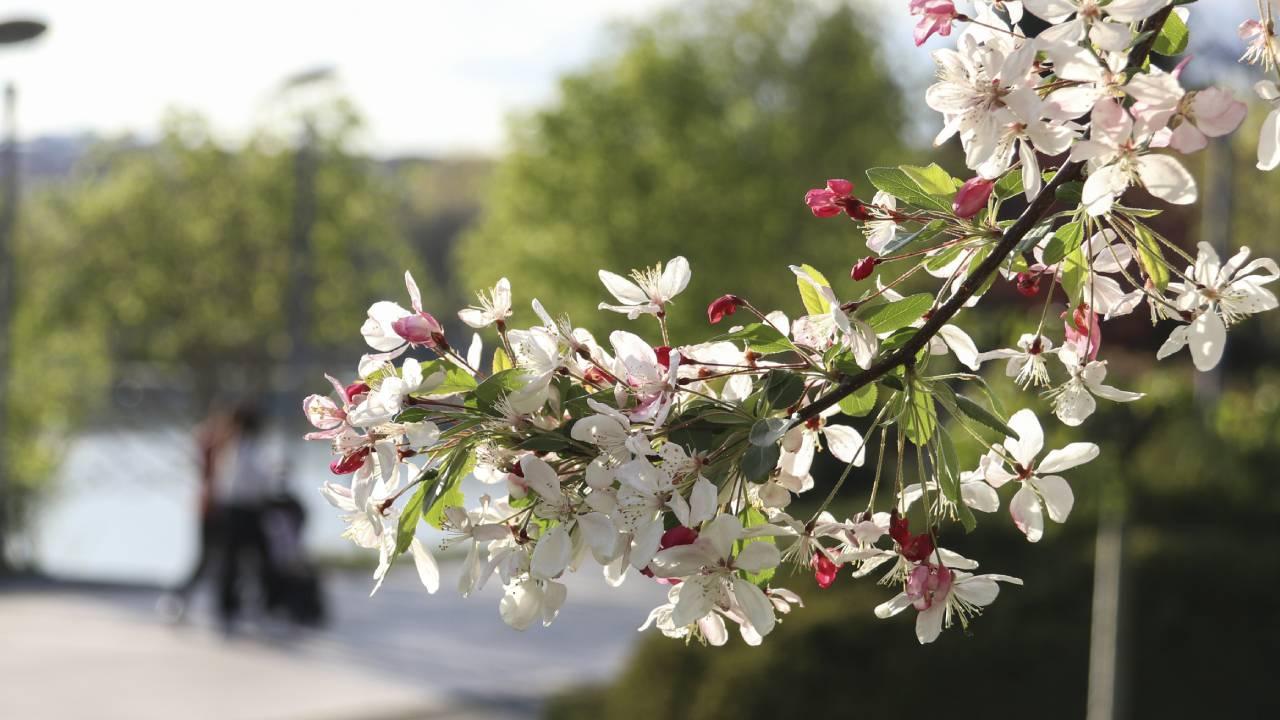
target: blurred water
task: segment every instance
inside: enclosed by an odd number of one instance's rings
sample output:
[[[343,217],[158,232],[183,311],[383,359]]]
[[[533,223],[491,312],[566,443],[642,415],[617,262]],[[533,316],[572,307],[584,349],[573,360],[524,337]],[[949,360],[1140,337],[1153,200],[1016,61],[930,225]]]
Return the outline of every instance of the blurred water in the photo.
[[[37,566],[52,575],[69,578],[169,584],[185,576],[195,559],[198,539],[197,508],[197,451],[191,434],[183,429],[126,429],[86,432],[73,440],[42,506],[36,509],[31,526],[32,555]],[[286,447],[292,470],[287,484],[308,510],[304,542],[311,554],[346,555],[359,550],[339,536],[344,525],[317,490],[324,481],[334,479],[327,468],[331,458],[328,445],[274,434],[271,439]],[[463,487],[469,498],[494,489],[472,482]],[[423,534],[424,540],[435,541],[431,535]]]

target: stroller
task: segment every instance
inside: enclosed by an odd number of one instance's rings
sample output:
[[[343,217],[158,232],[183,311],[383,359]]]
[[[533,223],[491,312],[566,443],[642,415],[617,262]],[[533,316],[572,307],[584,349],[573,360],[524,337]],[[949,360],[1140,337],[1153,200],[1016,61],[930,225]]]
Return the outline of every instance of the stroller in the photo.
[[[306,518],[305,510],[297,498],[289,494],[282,494],[270,500],[264,505],[261,517],[262,531],[266,541],[267,553],[264,577],[264,601],[268,613],[285,615],[291,622],[310,627],[320,627],[325,624],[327,617],[319,576],[315,569],[306,559],[302,546],[302,532]]]

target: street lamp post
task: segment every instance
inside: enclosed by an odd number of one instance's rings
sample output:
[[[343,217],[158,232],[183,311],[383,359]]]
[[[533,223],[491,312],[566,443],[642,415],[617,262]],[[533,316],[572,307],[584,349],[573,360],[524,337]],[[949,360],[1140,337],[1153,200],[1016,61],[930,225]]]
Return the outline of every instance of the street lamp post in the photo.
[[[12,237],[17,218],[19,199],[19,172],[17,151],[16,112],[16,89],[12,81],[4,89],[4,110],[5,140],[0,156],[0,168],[3,172],[3,205],[0,209],[0,573],[8,567],[6,543],[10,517],[9,436],[8,432],[10,369],[12,354],[12,319],[16,293]],[[30,41],[43,34],[48,27],[42,22],[23,19],[0,23],[0,45],[11,45]]]

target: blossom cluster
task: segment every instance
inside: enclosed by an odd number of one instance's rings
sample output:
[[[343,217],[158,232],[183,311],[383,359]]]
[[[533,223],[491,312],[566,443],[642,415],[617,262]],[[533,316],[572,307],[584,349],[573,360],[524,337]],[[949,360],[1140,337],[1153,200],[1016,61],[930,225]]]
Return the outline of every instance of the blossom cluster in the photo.
[[[1188,348],[1195,367],[1206,371],[1220,363],[1229,326],[1278,304],[1267,284],[1280,277],[1280,266],[1241,249],[1225,262],[1204,242],[1192,256],[1146,224],[1160,209],[1139,207],[1137,187],[1164,204],[1194,203],[1196,184],[1175,154],[1193,153],[1242,124],[1246,107],[1222,89],[1184,89],[1180,65],[1168,72],[1149,62],[1150,52],[1176,56],[1185,46],[1187,8],[1162,0],[977,0],[963,13],[949,0],[910,0],[919,43],[962,24],[954,48],[934,52],[939,74],[925,101],[943,117],[939,143],[958,137],[970,177],[958,179],[938,166],[872,169],[872,199],[858,199],[853,182],[834,178],[804,197],[817,218],[848,217],[864,235],[869,254],[851,267],[862,292],[842,300],[822,272],[805,264],[791,267],[805,312],[794,317],[728,293],[707,305],[708,322],[729,330],[697,344],[671,346],[667,315],[689,284],[691,268],[683,256],[624,276],[601,269],[598,279],[612,300],[598,306],[650,329],[598,337],[531,300],[535,324],[516,328],[511,285],[503,278],[457,317],[475,331],[465,351],[455,347],[406,272],[409,309],[389,300],[373,304],[360,331],[370,347],[349,384],[330,377],[334,392],[304,400],[314,439],[330,442],[336,455],[323,493],[344,516],[352,542],[379,554],[377,585],[397,558],[408,552],[429,593],[441,584],[435,553],[418,533],[433,526],[464,553],[457,589],[466,596],[498,578],[504,590],[498,613],[513,628],[552,623],[568,597],[564,574],[594,566],[607,583],[656,582],[669,586],[668,599],[644,622],[668,636],[723,645],[733,626],[747,643],[759,643],[803,600],[778,584],[782,565],[805,567],[819,587],[874,574],[899,591],[874,610],[879,618],[915,609],[917,640],[930,643],[951,624],[965,625],[1017,577],[973,573],[978,564],[938,542],[949,523],[973,530],[978,515],[1006,509],[1011,522],[1032,543],[1071,514],[1075,494],[1062,474],[1099,456],[1098,445],[1079,441],[1045,453],[1043,424],[1030,406],[1006,416],[978,373],[984,363],[1000,362],[1018,387],[1039,390],[1060,423],[1081,426],[1101,401],[1132,402],[1143,395],[1106,384],[1104,323],[1146,307],[1153,322],[1172,326],[1159,358]],[[956,320],[999,281],[1035,300],[1037,322],[1008,347],[982,350]],[[1247,60],[1276,70],[1274,24],[1267,18],[1242,27]],[[830,508],[852,469],[874,474],[867,508],[840,518]],[[838,480],[814,479],[817,454],[825,452],[847,467]],[[985,451],[965,465],[951,436],[973,437]],[[1275,113],[1264,126],[1264,165],[1276,165]],[[902,294],[911,276],[935,279],[935,291]],[[794,515],[797,497],[819,487],[825,499]],[[1035,38],[1022,33],[1028,15],[1051,24]],[[491,488],[479,497],[465,496],[466,477]],[[1258,89],[1268,101],[1280,101],[1274,83]],[[956,388],[978,389],[977,401]]]

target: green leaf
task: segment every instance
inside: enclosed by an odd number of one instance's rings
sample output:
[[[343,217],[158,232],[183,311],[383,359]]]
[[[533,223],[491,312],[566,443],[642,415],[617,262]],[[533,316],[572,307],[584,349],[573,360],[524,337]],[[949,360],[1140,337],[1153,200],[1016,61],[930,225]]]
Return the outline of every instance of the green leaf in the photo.
[[[845,414],[854,417],[861,417],[870,414],[875,407],[877,396],[877,387],[874,382],[863,387],[842,399],[839,403],[840,410]]]
[[[1079,246],[1066,255],[1061,265],[1062,269],[1061,282],[1070,299],[1069,306],[1074,307],[1080,302],[1088,272],[1087,260],[1083,248]]]
[[[869,324],[877,334],[891,332],[910,325],[921,318],[933,305],[934,297],[927,293],[920,293],[889,303],[866,308],[859,315],[860,319]]]
[[[1009,171],[997,181],[994,189],[994,193],[999,200],[1003,201],[1016,196],[1024,192],[1024,187],[1021,170],[1017,168]]]
[[[1017,439],[1018,435],[1005,421],[991,411],[964,395],[955,394],[955,399],[958,410],[967,417],[1001,433],[1005,436]]]
[[[522,374],[519,369],[514,368],[496,373],[487,378],[476,387],[472,394],[474,399],[474,406],[490,412],[499,398],[523,386]]]
[[[742,524],[745,529],[767,524],[768,520],[762,512],[753,506],[748,505],[741,517]],[[756,573],[745,572],[745,579],[754,584],[763,585],[769,582],[774,576],[777,568],[768,568]],[[774,536],[764,535],[764,536],[748,538],[739,543],[736,549],[739,553],[749,544],[755,542],[765,542],[771,544],[777,544]]]
[[[789,423],[787,419],[781,418],[765,418],[755,422],[750,431],[748,440],[751,445],[761,447],[775,445],[783,436],[787,430]]]
[[[968,418],[997,431],[1003,435],[1017,439],[1019,436],[1006,423],[1000,415],[987,409],[978,403],[966,397],[955,392],[946,383],[938,382],[934,386],[936,400],[950,413],[957,418],[962,417]]]
[[[1083,241],[1084,233],[1083,225],[1079,222],[1073,222],[1062,226],[1056,231],[1044,250],[1043,261],[1045,265],[1057,264],[1071,252],[1080,247]]]
[[[744,425],[752,421],[749,417],[726,411],[718,410],[713,410],[698,416],[700,420],[719,425]]]
[[[424,500],[430,483],[422,482],[402,509],[398,520],[395,556],[406,551],[415,535],[417,525],[421,517]]]
[[[436,495],[427,501],[423,515],[424,520],[435,529],[442,529],[445,518],[444,511],[447,507],[460,506],[466,501],[461,489],[461,480],[473,470],[476,463],[474,454],[469,446],[460,446],[449,454],[439,475],[439,479],[435,485]]]
[[[1179,55],[1186,51],[1189,40],[1189,31],[1185,23],[1177,13],[1171,13],[1168,17],[1153,45],[1152,52],[1166,56],[1174,56]]]
[[[1137,257],[1140,266],[1158,290],[1162,292],[1166,289],[1170,280],[1170,275],[1168,265],[1165,260],[1159,243],[1148,227],[1135,222],[1137,233]]]
[[[910,391],[906,395],[907,400],[901,423],[904,431],[911,442],[918,446],[924,446],[933,435],[937,425],[936,409],[932,394],[927,388],[917,382],[912,382]]]
[[[441,361],[434,361],[442,364],[429,372],[443,372],[445,377],[441,384],[420,394],[428,397],[450,395],[469,392],[477,388],[476,379],[463,369],[452,364]],[[428,377],[428,369],[424,366],[423,371],[424,377]]]
[[[394,422],[401,424],[408,424],[421,422],[427,418],[430,412],[427,409],[420,407],[409,407],[399,413],[395,418]]]
[[[907,204],[923,209],[951,212],[951,201],[949,197],[938,197],[931,195],[922,189],[913,178],[900,168],[880,167],[867,170],[867,177],[873,186]]]
[[[720,336],[718,340],[743,340],[750,349],[765,355],[796,350],[795,346],[773,326],[762,323],[751,323],[736,331]]]
[[[821,315],[830,312],[830,304],[814,286],[798,276],[796,280],[800,295],[807,314],[812,315]],[[821,272],[809,265],[805,264],[798,267],[819,285],[831,287],[830,283]]]
[[[514,368],[514,364],[503,348],[500,347],[495,350],[492,361],[491,373],[494,374]]]
[[[926,263],[926,269],[930,271],[938,271],[957,259],[963,253],[970,252],[970,249],[962,245],[955,245],[931,257]]]
[[[554,452],[563,450],[571,447],[571,440],[561,433],[553,432],[534,434],[522,440],[518,445],[519,449],[544,452]]]
[[[1022,253],[1027,251],[1036,246],[1046,237],[1053,232],[1053,223],[1051,219],[1042,222],[1033,227],[1023,238],[1016,247],[1015,252]]]
[[[759,482],[768,478],[776,467],[780,456],[780,448],[777,443],[762,446],[753,444],[749,446],[742,456],[740,466],[743,477],[748,481]]]
[[[948,197],[956,192],[962,186],[963,182],[955,178],[935,163],[926,167],[904,166],[900,168],[923,192],[930,195]]]
[[[804,393],[805,387],[805,380],[797,374],[781,370],[771,370],[765,377],[764,385],[765,397],[770,406],[776,409],[782,409],[790,407],[799,401]]]
[[[1076,180],[1064,184],[1058,187],[1055,192],[1055,198],[1060,202],[1070,207],[1075,207],[1082,204],[1083,182]]]
[[[423,514],[423,518],[432,528],[443,529],[445,519],[444,510],[449,507],[455,507],[464,505],[465,497],[459,485],[455,484],[444,491],[436,498]]]

